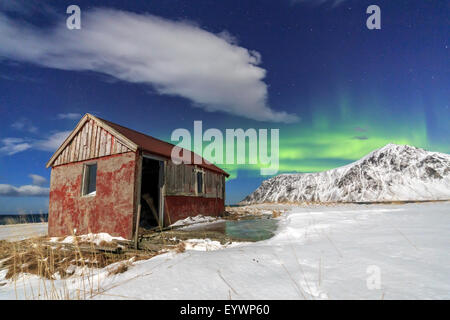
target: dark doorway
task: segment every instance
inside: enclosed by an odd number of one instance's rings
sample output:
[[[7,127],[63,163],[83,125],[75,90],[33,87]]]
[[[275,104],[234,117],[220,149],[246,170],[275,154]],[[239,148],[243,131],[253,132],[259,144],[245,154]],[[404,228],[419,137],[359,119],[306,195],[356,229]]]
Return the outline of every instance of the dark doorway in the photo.
[[[162,176],[164,162],[144,157],[142,165],[141,195],[141,212],[139,225],[141,228],[148,229],[154,228],[159,226],[160,198],[160,191],[162,184],[163,177]]]

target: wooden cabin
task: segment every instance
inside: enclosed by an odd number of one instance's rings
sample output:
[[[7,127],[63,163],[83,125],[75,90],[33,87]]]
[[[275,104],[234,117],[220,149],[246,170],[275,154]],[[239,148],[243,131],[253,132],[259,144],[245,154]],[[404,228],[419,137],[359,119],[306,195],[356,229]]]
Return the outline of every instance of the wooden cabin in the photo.
[[[86,114],[48,162],[47,167],[51,167],[48,232],[50,236],[63,236],[67,235],[105,232],[112,235],[132,239],[135,234],[138,216],[140,228],[150,229],[154,227],[167,226],[181,219],[198,215],[220,216],[224,213],[225,190],[225,178],[229,176],[226,172],[214,165],[203,160],[201,164],[176,164],[172,162],[171,155],[174,145],[91,115]],[[142,209],[138,215],[139,203]]]

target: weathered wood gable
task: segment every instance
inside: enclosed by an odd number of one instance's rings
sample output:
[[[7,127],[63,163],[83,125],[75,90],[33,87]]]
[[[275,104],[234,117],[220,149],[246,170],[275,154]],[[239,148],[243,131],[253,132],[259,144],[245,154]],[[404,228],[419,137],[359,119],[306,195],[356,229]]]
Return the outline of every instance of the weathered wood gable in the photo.
[[[56,158],[52,162],[48,164],[54,166],[101,157],[133,151],[127,147],[125,142],[121,141],[117,136],[112,134],[103,126],[99,122],[92,118],[87,118],[78,131],[71,137],[69,136],[70,141],[66,141],[65,146],[60,150],[55,153]]]

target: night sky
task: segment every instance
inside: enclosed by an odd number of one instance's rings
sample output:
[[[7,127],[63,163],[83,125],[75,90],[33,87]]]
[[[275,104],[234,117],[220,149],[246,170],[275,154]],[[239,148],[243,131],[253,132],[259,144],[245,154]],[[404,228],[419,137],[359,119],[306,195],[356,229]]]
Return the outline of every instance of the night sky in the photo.
[[[179,128],[193,129],[193,120],[203,120],[203,128],[276,128],[280,129],[280,172],[310,172],[326,170],[347,164],[388,143],[407,144],[433,151],[450,153],[450,93],[449,34],[450,2],[418,0],[337,0],[183,1],[179,0],[139,1],[34,1],[1,1],[0,9],[0,213],[47,211],[50,171],[44,165],[68,133],[86,112],[168,141],[173,130]],[[227,183],[227,203],[236,203],[256,188],[265,177],[261,176],[258,166],[238,165],[218,165],[232,174]],[[76,3],[81,9],[82,30],[66,29],[66,7]],[[381,30],[368,30],[366,9],[371,3],[381,7]]]

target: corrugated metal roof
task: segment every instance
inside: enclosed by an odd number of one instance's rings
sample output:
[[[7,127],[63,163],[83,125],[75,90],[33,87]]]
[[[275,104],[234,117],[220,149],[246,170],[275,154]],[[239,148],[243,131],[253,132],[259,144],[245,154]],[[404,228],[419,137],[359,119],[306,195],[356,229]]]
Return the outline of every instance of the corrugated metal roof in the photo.
[[[161,156],[170,160],[171,156],[172,150],[175,145],[158,139],[128,128],[101,118],[95,117],[106,124],[139,146],[139,148],[150,153]],[[200,167],[223,174],[228,178],[229,174],[220,168],[210,163],[205,163],[206,160],[202,158],[202,164],[198,164]],[[194,152],[191,152],[191,163],[194,163],[193,159],[195,154]]]

